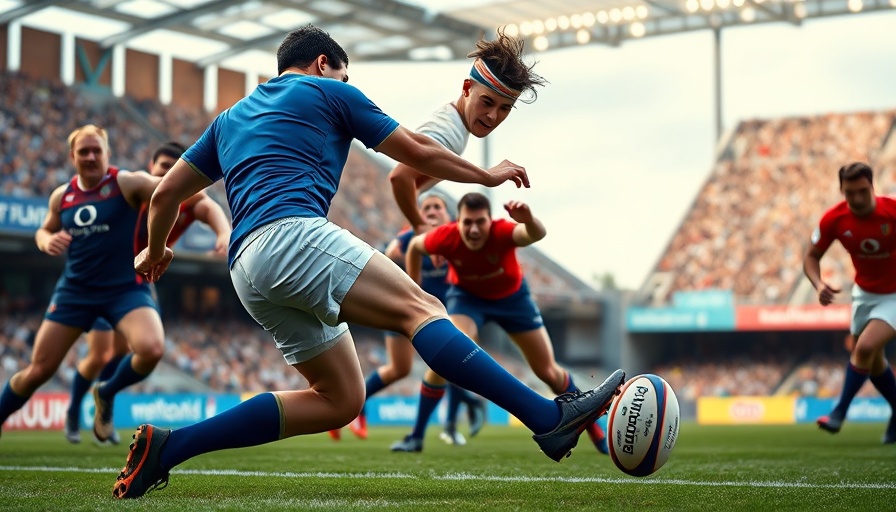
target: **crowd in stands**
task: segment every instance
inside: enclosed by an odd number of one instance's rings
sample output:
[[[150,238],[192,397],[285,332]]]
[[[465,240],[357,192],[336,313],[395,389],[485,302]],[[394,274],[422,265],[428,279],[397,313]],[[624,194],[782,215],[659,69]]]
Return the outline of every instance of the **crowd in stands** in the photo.
[[[307,388],[307,381],[295,370],[287,364],[267,333],[256,324],[234,320],[218,320],[198,321],[165,319],[166,348],[163,362],[180,370],[203,385],[217,392],[237,393]],[[2,313],[0,320],[0,382],[5,382],[16,372],[25,367],[30,359],[33,341],[41,318],[40,314]],[[352,330],[363,374],[366,375],[386,362],[383,334],[378,331],[360,328]],[[87,352],[86,342],[83,336],[70,351],[54,378],[41,389],[63,391],[69,389],[78,362]],[[500,352],[491,354],[512,373],[536,389],[543,387],[519,355],[513,352]],[[390,386],[385,394],[412,396],[418,392],[425,367],[420,357],[415,357],[412,375]],[[139,385],[129,388],[129,392],[148,392],[157,390],[160,386],[151,378]]]
[[[715,289],[733,290],[739,302],[767,304],[785,302],[802,277],[802,260],[810,235],[824,211],[841,200],[836,172],[841,165],[855,161],[869,162],[878,172],[878,193],[884,192],[893,181],[893,166],[879,158],[881,149],[896,119],[896,111],[847,114],[830,114],[808,117],[748,121],[741,123],[654,270],[672,275],[674,282],[668,291]],[[847,287],[852,284],[852,266],[845,251],[835,243],[822,262],[823,273],[831,282]],[[848,301],[848,294],[842,294],[839,300]]]

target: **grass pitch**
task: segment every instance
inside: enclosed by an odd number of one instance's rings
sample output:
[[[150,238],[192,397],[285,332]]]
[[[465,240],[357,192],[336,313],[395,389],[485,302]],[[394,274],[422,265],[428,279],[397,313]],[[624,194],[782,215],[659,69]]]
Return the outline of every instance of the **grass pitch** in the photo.
[[[111,498],[112,484],[126,457],[127,446],[97,447],[87,440],[79,446],[68,445],[61,432],[5,432],[0,440],[0,510],[143,510],[185,512],[205,510],[435,511],[442,512],[486,510],[491,512],[525,510],[577,512],[590,510],[759,511],[792,511],[896,510],[896,446],[879,444],[884,424],[849,424],[836,437],[820,431],[813,425],[728,427],[704,427],[684,423],[677,445],[665,467],[650,477],[638,479],[619,472],[607,457],[598,455],[584,436],[571,458],[558,465],[540,453],[525,428],[488,426],[465,447],[446,446],[437,438],[438,430],[431,427],[423,454],[391,453],[388,445],[406,433],[406,429],[371,427],[369,440],[356,440],[346,428],[341,443],[334,442],[325,434],[295,438],[255,448],[219,452],[198,457],[173,470],[169,487],[129,502]]]

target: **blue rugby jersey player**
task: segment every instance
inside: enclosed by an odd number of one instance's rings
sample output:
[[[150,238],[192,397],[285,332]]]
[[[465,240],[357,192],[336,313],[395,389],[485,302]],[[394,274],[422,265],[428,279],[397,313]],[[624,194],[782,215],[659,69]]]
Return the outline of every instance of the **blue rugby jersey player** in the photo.
[[[173,431],[147,424],[138,427],[126,462],[112,489],[116,498],[137,498],[167,482],[172,468],[192,457],[217,450],[253,446],[289,437],[327,431],[346,425],[359,414],[364,402],[364,380],[347,322],[399,332],[410,339],[426,363],[446,378],[483,395],[511,412],[536,434],[535,440],[552,459],[561,460],[575,444],[584,424],[604,414],[625,376],[620,369],[598,389],[549,401],[519,382],[465,335],[452,326],[442,303],[421,289],[389,259],[324,217],[339,183],[352,139],[437,178],[493,186],[509,181],[528,186],[526,169],[506,161],[487,171],[468,163],[430,138],[401,127],[347,81],[348,55],[328,34],[310,25],[289,33],[278,49],[278,75],[220,115],[163,179],[152,198],[149,220],[150,245],[135,258],[135,269],[155,282],[166,270],[174,254],[164,243],[176,219],[179,202],[223,177],[235,224],[229,252],[232,282],[245,308],[273,337],[285,360],[307,379],[309,388],[262,393],[205,421]]]

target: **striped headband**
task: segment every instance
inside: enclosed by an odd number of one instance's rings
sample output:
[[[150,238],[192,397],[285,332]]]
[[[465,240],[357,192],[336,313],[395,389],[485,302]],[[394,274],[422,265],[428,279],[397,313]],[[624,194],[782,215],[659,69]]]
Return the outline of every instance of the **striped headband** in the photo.
[[[510,87],[505,84],[501,80],[488,66],[482,59],[477,58],[474,62],[470,72],[470,78],[488,87],[504,97],[515,100],[519,97],[522,91]]]

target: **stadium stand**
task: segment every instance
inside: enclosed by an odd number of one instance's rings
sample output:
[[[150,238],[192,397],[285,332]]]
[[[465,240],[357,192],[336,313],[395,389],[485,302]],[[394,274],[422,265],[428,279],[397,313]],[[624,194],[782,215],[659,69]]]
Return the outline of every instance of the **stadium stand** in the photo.
[[[896,119],[896,110],[745,121],[737,127],[688,212],[657,263],[653,273],[669,281],[666,286],[658,286],[655,279],[647,279],[652,287],[650,301],[662,305],[676,291],[711,289],[733,290],[736,300],[742,304],[781,304],[790,302],[802,281],[801,260],[809,236],[824,209],[840,200],[835,171],[843,163],[859,160],[870,162],[879,172],[879,194],[893,186],[893,168],[889,159],[881,160],[882,150]],[[823,262],[823,272],[846,288],[852,284],[852,268],[847,255],[836,243]],[[796,301],[808,300],[803,293]],[[845,293],[839,300],[849,301]]]

